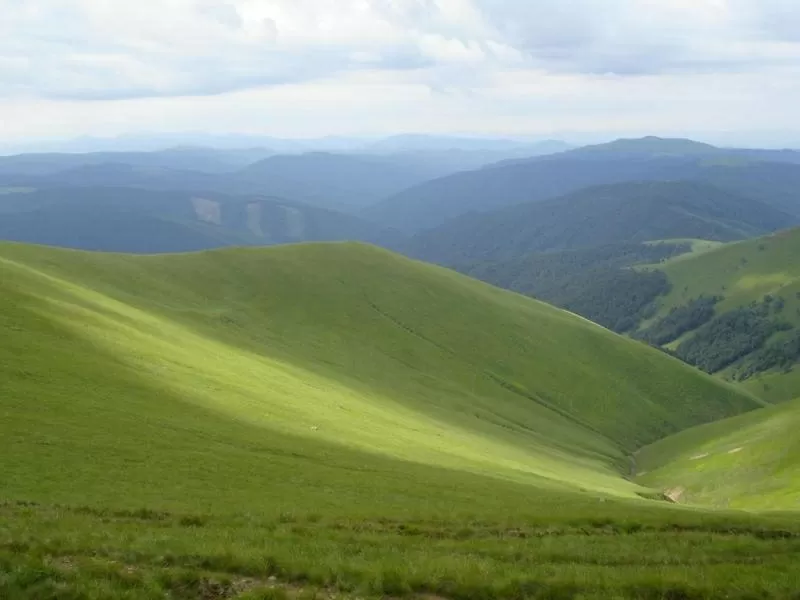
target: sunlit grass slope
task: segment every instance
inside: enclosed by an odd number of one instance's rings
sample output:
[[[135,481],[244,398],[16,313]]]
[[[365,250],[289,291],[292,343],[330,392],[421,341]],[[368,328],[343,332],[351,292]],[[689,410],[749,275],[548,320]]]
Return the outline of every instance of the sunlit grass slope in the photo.
[[[637,489],[618,476],[626,466],[626,452],[686,427],[754,408],[756,401],[662,355],[549,306],[369,246],[342,244],[298,246],[147,257],[83,253],[14,245],[2,246],[2,385],[4,454],[14,457],[4,484],[6,496],[70,501],[89,498],[126,502],[133,491],[160,505],[173,504],[189,492],[210,502],[281,485],[263,458],[297,464],[300,478],[306,459],[334,465],[365,452],[379,460],[396,459],[495,476],[518,482],[566,486],[631,495]],[[204,488],[221,469],[230,481],[225,492]],[[113,471],[116,485],[109,487],[105,469]],[[218,443],[225,452],[209,452]]]
[[[646,489],[626,480],[629,451],[686,426],[757,407],[757,401],[670,358],[564,312],[445,271],[362,245],[334,244],[145,257],[93,254],[14,245],[0,246],[0,597],[14,599],[148,600],[214,598],[261,600],[394,597],[418,600],[434,596],[452,600],[518,598],[784,598],[797,587],[794,555],[800,530],[793,518],[700,512],[635,496]]]
[[[653,242],[648,242],[648,244],[687,244],[689,247],[689,251],[669,259],[665,262],[670,263],[677,262],[696,257],[701,254],[705,253],[723,246],[723,242],[688,238],[684,239],[679,239],[661,240]]]
[[[759,410],[747,414],[687,430],[645,448],[639,453],[639,468],[645,472],[638,479],[646,484],[674,490],[684,501],[724,507],[793,510],[800,510],[800,438],[796,435],[800,424],[800,399],[778,406]]]
[[[659,316],[665,315],[671,310],[701,296],[717,296],[725,298],[716,307],[717,314],[746,306],[753,302],[761,303],[767,295],[783,299],[783,308],[776,318],[800,328],[800,229],[792,229],[761,238],[725,245],[698,253],[684,255],[657,267],[665,271],[672,285],[672,292],[660,303]],[[747,380],[745,387],[769,401],[785,401],[800,396],[800,376],[796,372],[768,372]],[[780,344],[782,338],[778,336],[769,343]],[[678,341],[669,345],[674,349]]]
[[[723,245],[715,249],[683,257],[679,260],[672,261],[663,267],[673,285],[672,292],[662,301],[660,313],[665,314],[673,307],[679,306],[701,295],[710,296],[719,295],[725,298],[718,306],[718,313],[749,304],[754,301],[759,302],[768,294],[784,297],[786,304],[783,317],[792,322],[800,324],[800,232],[798,228],[755,239]]]

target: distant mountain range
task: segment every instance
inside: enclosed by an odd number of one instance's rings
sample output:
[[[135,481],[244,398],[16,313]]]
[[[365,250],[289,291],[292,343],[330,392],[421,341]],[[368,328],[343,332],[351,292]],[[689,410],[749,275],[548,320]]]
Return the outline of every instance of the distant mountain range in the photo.
[[[450,221],[436,228],[420,233],[408,242],[408,253],[424,259],[449,265],[490,260],[509,260],[535,252],[595,247],[617,243],[679,238],[693,238],[722,241],[729,241],[754,237],[798,223],[800,219],[761,202],[697,182],[645,182],[641,183],[622,183],[589,187],[565,196],[547,201],[531,202],[487,213],[473,213]]]
[[[228,246],[269,245],[294,242],[346,240],[356,240],[393,245],[400,235],[353,216],[284,200],[259,196],[228,196],[216,193],[192,193],[177,191],[157,191],[127,188],[95,187],[83,188],[73,187],[0,194],[0,239],[90,250],[138,253],[184,252]]]
[[[446,168],[407,158],[371,157],[324,153],[269,156],[263,159],[261,151],[240,152],[233,155],[191,151],[171,151],[154,154],[48,155],[0,157],[0,181],[7,186],[45,188],[75,186],[81,187],[94,186],[125,187],[164,191],[210,191],[228,194],[264,194],[335,209],[354,209],[369,205],[398,191],[450,171]]]
[[[743,192],[787,212],[800,215],[800,152],[788,151],[722,149],[688,140],[665,140],[658,138],[645,138],[638,140],[623,140],[530,159],[507,161],[479,169],[438,178],[402,191],[365,211],[367,217],[410,233],[432,228],[469,212],[486,212],[513,205],[556,198],[589,186],[635,181],[671,181],[690,180],[714,184],[735,193]]]
[[[267,148],[233,149],[176,148],[155,152],[17,155],[0,158],[0,237],[81,248],[160,252],[206,248],[228,245],[272,244],[292,241],[353,239],[373,242],[433,261],[459,265],[484,261],[513,260],[535,252],[574,249],[668,238],[696,238],[727,241],[760,235],[800,222],[800,153],[791,151],[724,149],[688,140],[649,137],[565,150],[565,143],[409,135],[371,142],[369,153],[321,152],[273,154]],[[501,155],[507,159],[484,164]]]

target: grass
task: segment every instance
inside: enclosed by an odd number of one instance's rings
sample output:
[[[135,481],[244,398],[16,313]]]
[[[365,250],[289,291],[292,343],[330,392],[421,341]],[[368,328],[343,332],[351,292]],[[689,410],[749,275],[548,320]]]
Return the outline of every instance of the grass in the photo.
[[[701,295],[712,296],[717,295],[725,297],[718,307],[718,311],[725,311],[760,301],[767,295],[781,296],[787,301],[782,317],[795,324],[800,324],[800,264],[797,258],[800,254],[800,229],[792,229],[761,238],[724,245],[714,250],[695,255],[685,260],[670,262],[663,267],[673,285],[673,291],[664,299],[659,312],[664,315],[673,307],[681,305]]]
[[[688,252],[676,256],[668,260],[663,264],[669,264],[697,257],[697,256],[716,249],[724,245],[724,242],[696,239],[677,239],[661,240],[646,243],[651,245],[664,244],[677,245],[684,244],[688,244],[690,248]]]
[[[713,597],[717,590],[779,598],[792,588],[789,563],[800,533],[792,519],[702,512],[643,499],[658,494],[627,479],[630,452],[673,432],[760,407],[758,400],[661,354],[565,312],[447,271],[358,244],[305,245],[164,256],[108,255],[8,244],[0,246],[0,451],[4,459],[0,495],[0,598],[178,598],[433,594],[453,598],[536,597]]]
[[[800,443],[795,434],[800,424],[800,400],[791,402],[685,431],[649,446],[640,452],[638,459],[640,469],[647,471],[638,478],[646,484],[683,490],[683,501],[735,508],[785,510],[800,510]]]
[[[658,313],[643,325],[648,326],[671,310],[701,296],[718,296],[724,299],[715,307],[718,314],[763,301],[767,295],[784,299],[784,306],[775,318],[800,328],[800,246],[800,229],[792,229],[761,238],[734,243],[700,248],[659,265],[647,267],[661,269],[666,273],[672,285],[672,291],[660,301]],[[780,402],[790,400],[800,395],[800,376],[793,372],[770,372],[757,375],[745,383],[744,388],[771,402]],[[691,331],[666,346],[674,351],[681,342],[693,336]],[[724,377],[731,376],[731,368],[719,374]],[[781,343],[777,336],[768,343]]]
[[[750,391],[770,403],[778,403],[794,397],[800,392],[800,370],[796,367],[790,372],[775,372],[765,373],[744,382],[743,386]]]
[[[567,500],[561,508],[550,499],[549,503],[511,504],[503,514],[462,520],[333,518],[318,514],[225,517],[133,511],[97,511],[86,508],[5,505],[0,511],[9,524],[0,531],[0,591],[4,598],[225,598],[440,597],[461,599],[484,598],[791,598],[800,582],[795,567],[800,535],[796,520],[724,515],[716,518],[688,511],[594,504],[596,511]]]

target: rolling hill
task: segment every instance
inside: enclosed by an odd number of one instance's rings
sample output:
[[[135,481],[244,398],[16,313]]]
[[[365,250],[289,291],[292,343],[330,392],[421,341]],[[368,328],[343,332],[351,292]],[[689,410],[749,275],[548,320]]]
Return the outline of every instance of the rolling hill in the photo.
[[[658,268],[665,273],[671,285],[671,292],[659,301],[656,317],[644,325],[643,337],[671,347],[679,354],[696,360],[700,366],[729,377],[746,380],[748,386],[774,400],[789,400],[800,395],[799,381],[793,369],[800,359],[800,261],[800,229],[792,229],[761,238],[722,246],[713,250],[666,263]],[[703,299],[714,299],[710,306],[703,306]],[[747,335],[735,334],[746,329]],[[718,358],[709,362],[711,356]]]
[[[466,262],[455,266],[462,272],[499,286],[532,296],[574,312],[619,333],[625,333],[660,348],[701,369],[738,382],[765,399],[777,402],[790,400],[800,395],[800,265],[800,229],[790,229],[762,237],[734,243],[711,242],[704,240],[675,239],[643,243],[621,243],[576,250],[527,254],[508,260]]]
[[[691,182],[646,182],[590,187],[566,196],[545,202],[532,202],[492,212],[468,215],[414,236],[407,247],[412,255],[436,262],[453,265],[486,261],[513,260],[534,252],[594,247],[612,244],[679,238],[693,238],[728,241],[753,237],[795,224],[798,219],[762,203],[705,185]]]
[[[4,458],[0,497],[0,593],[8,597],[245,598],[369,596],[466,598],[573,597],[784,597],[793,590],[793,548],[800,531],[794,518],[703,512],[643,498],[661,498],[658,490],[629,481],[631,452],[690,426],[759,409],[759,400],[649,348],[558,309],[442,269],[361,244],[310,244],[152,256],[91,253],[0,243],[0,452]]]
[[[367,209],[364,216],[410,233],[431,229],[469,212],[489,212],[516,205],[553,199],[592,186],[629,182],[690,180],[714,185],[737,195],[747,195],[800,218],[800,197],[797,184],[800,174],[800,153],[792,151],[725,149],[687,140],[650,138],[621,140],[540,157],[502,162],[479,169],[434,179],[409,188]]]
[[[314,245],[155,257],[102,255],[9,245],[3,247],[4,284],[24,308],[30,300],[38,307],[31,315],[51,314],[45,321],[68,339],[81,336],[152,384],[171,391],[187,403],[270,429],[307,437],[312,426],[320,428],[310,437],[399,458],[465,468],[525,481],[548,478],[565,486],[579,480],[583,486],[634,493],[614,471],[629,451],[682,428],[758,406],[755,401],[662,355],[561,311],[438,268],[411,261],[374,248],[355,245]],[[33,357],[23,358],[22,346],[37,352],[57,338],[25,333],[24,312],[6,325],[14,325],[18,342],[6,344],[3,364],[20,366],[6,371],[6,385],[26,387]],[[47,380],[68,383],[74,374],[54,371]],[[97,383],[108,395],[117,383],[101,378]],[[62,306],[67,312],[63,322],[52,312]],[[618,368],[633,375],[629,379],[617,377]],[[381,426],[394,429],[388,441]]]
[[[780,406],[755,411],[749,414],[691,429],[670,437],[644,449],[639,454],[640,481],[670,490],[683,501],[731,508],[797,510],[800,506],[800,443],[795,435],[800,424],[800,401],[793,401]]]
[[[351,240],[390,243],[399,236],[352,216],[274,198],[253,195],[238,197],[212,193],[164,192],[130,188],[78,187],[15,191],[0,195],[0,239],[81,249],[117,252],[152,253],[192,251],[235,245],[267,245],[291,242]]]

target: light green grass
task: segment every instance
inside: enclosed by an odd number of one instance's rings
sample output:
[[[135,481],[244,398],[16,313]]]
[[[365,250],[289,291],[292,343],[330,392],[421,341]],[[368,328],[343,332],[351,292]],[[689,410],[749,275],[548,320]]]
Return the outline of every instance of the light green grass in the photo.
[[[790,373],[780,372],[775,372],[765,373],[744,382],[743,386],[750,391],[770,403],[778,403],[794,397],[800,390],[800,369],[796,365]]]
[[[718,313],[746,305],[754,301],[759,302],[767,295],[782,296],[786,302],[783,316],[792,323],[800,324],[800,273],[800,229],[793,229],[762,238],[724,245],[714,250],[697,255],[690,255],[687,259],[666,264],[663,268],[673,286],[672,290],[660,305],[660,314],[665,314],[672,308],[683,304],[702,295],[709,296],[717,295],[725,297],[718,307]]]
[[[48,427],[64,428],[68,421],[120,435],[108,418],[139,411],[159,416],[187,406],[279,435],[421,463],[493,475],[517,481],[542,481],[628,495],[637,490],[618,476],[626,452],[681,428],[754,407],[756,402],[674,361],[561,311],[439,269],[359,245],[311,245],[268,250],[237,250],[163,257],[128,257],[6,246],[1,264],[9,309],[2,311],[8,329],[20,328],[3,348],[7,403],[20,412],[7,423],[17,432],[22,417],[40,434]],[[76,459],[94,447],[95,439],[75,440]],[[25,438],[15,453],[27,456],[42,449]],[[144,386],[158,403],[144,390],[137,406],[127,396]],[[85,415],[97,414],[102,426],[92,427]],[[90,390],[68,388],[91,381]],[[60,464],[53,477],[65,476]]]
[[[651,245],[660,244],[669,244],[674,245],[687,244],[691,247],[689,251],[674,257],[665,261],[661,266],[693,258],[697,256],[716,249],[724,245],[724,242],[687,238],[660,240],[646,243]]]
[[[791,510],[800,510],[800,439],[796,434],[800,425],[800,400],[775,407],[771,407],[715,423],[690,429],[649,446],[639,453],[639,469],[647,472],[638,478],[648,485],[682,490],[681,501],[700,503],[724,507]]]
[[[650,267],[664,270],[672,285],[671,292],[660,301],[657,314],[642,325],[645,328],[677,306],[681,306],[701,296],[719,296],[724,298],[716,307],[717,314],[762,301],[766,295],[784,298],[784,308],[776,318],[800,328],[800,229],[792,229],[761,238],[723,245],[680,256],[663,264]],[[780,402],[792,399],[800,395],[800,379],[795,373],[765,373],[748,381],[744,387],[771,402]],[[692,336],[694,332],[689,332],[666,346],[674,351],[682,341]],[[719,374],[724,378],[731,373],[729,369]]]
[[[759,407],[758,400],[659,353],[565,312],[441,269],[358,244],[325,244],[159,256],[95,254],[7,244],[0,247],[0,455],[4,457],[0,499],[0,594],[12,598],[197,598],[208,577],[237,580],[278,576],[285,585],[316,585],[349,593],[388,595],[434,593],[452,597],[575,597],[661,597],[670,590],[709,598],[719,588],[755,591],[778,598],[791,584],[783,561],[739,569],[740,550],[771,557],[796,543],[791,522],[737,515],[712,516],[638,498],[653,492],[628,480],[630,451],[687,427]],[[641,549],[654,543],[675,551],[646,559]],[[218,597],[241,596],[241,586]],[[699,550],[698,538],[715,542]]]

